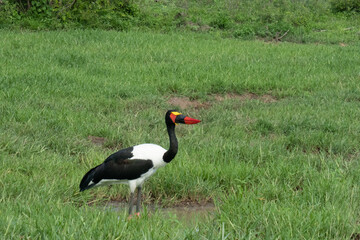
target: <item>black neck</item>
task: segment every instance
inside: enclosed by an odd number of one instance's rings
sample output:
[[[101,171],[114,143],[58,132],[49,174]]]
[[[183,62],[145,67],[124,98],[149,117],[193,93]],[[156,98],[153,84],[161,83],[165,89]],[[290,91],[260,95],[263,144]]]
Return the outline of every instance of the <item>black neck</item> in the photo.
[[[170,146],[168,151],[164,154],[163,158],[166,163],[168,163],[176,156],[178,149],[178,142],[175,133],[175,124],[167,124],[167,129],[169,137],[170,142]]]

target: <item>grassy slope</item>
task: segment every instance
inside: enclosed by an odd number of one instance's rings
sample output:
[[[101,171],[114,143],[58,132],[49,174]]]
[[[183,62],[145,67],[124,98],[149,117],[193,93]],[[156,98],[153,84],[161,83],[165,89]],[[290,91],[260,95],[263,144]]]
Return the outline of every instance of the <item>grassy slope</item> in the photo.
[[[333,239],[348,238],[355,232],[359,232],[359,149],[359,80],[360,53],[357,45],[347,47],[318,45],[272,44],[221,39],[199,34],[167,35],[131,32],[127,33],[96,31],[21,33],[2,31],[0,35],[0,109],[1,113],[0,164],[0,234],[5,238],[35,238],[42,237],[51,239],[150,238],[220,238],[228,234],[229,238],[276,238]],[[153,142],[167,147],[168,143],[162,115],[171,106],[166,100],[171,96],[187,96],[212,104],[209,109],[178,109],[204,122],[195,126],[178,126],[177,131],[180,143],[180,151],[175,161],[159,171],[145,186],[145,206],[153,198],[169,204],[185,199],[199,200],[214,199],[218,209],[213,219],[205,219],[192,227],[174,218],[164,219],[159,212],[136,221],[126,221],[126,212],[107,212],[87,206],[88,202],[101,202],[126,196],[129,190],[124,186],[97,189],[79,194],[77,186],[84,173],[116,149],[144,142]],[[269,104],[260,100],[242,101],[235,99],[215,100],[214,94],[223,94],[228,92],[239,93],[271,94],[279,100]],[[88,136],[106,137],[105,147],[95,146],[87,140]]]
[[[330,1],[325,0],[315,1],[274,1],[252,0],[235,1],[229,0],[214,1],[212,0],[205,1],[179,0],[172,1],[164,0],[159,1],[139,0],[134,0],[134,3],[139,6],[139,14],[135,25],[141,28],[159,29],[166,32],[170,30],[201,32],[206,32],[228,38],[236,38],[246,40],[254,39],[273,40],[280,37],[282,41],[302,43],[326,43],[337,44],[342,43],[351,44],[359,41],[360,21],[359,15],[353,12],[343,13],[333,13]]]
[[[204,1],[192,0],[131,0],[126,2],[124,11],[120,10],[115,2],[109,1],[94,1],[94,4],[88,4],[84,1],[77,1],[72,8],[66,7],[68,1],[60,1],[59,3],[47,5],[46,1],[37,5],[33,5],[31,10],[25,11],[26,6],[19,7],[17,1],[11,1],[15,4],[0,4],[0,28],[34,30],[53,30],[78,28],[83,29],[95,29],[127,31],[146,30],[168,33],[175,32],[194,32],[205,33],[226,38],[235,38],[243,40],[252,40],[259,39],[269,41],[281,41],[303,43],[348,44],[354,44],[360,40],[360,16],[356,11],[336,12],[334,6],[335,1],[323,0],[310,0],[304,1],[282,0],[269,1],[263,0],[244,0],[240,1],[228,0],[208,0]],[[353,5],[348,0],[337,5]]]

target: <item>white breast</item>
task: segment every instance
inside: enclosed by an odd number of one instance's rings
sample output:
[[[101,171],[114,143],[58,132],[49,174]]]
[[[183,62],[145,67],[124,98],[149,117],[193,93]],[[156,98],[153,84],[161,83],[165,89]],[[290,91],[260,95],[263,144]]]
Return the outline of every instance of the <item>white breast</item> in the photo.
[[[130,159],[139,159],[152,160],[154,165],[155,169],[163,166],[167,163],[163,161],[163,156],[164,154],[167,150],[160,146],[155,144],[141,144],[133,147],[133,152],[132,150],[133,157]]]

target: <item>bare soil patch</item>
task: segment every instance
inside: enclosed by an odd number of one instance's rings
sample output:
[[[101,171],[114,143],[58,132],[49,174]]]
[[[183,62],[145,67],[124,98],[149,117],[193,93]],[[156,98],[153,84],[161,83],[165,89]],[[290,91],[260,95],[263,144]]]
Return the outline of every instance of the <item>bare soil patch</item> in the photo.
[[[275,97],[269,94],[259,95],[253,93],[249,93],[250,92],[241,94],[232,93],[228,93],[224,95],[216,94],[214,97],[216,101],[223,101],[227,99],[233,99],[241,101],[254,100],[259,100],[265,103],[272,103],[278,101]]]
[[[168,100],[168,104],[175,107],[179,107],[182,109],[192,108],[196,109],[207,108],[211,106],[212,105],[208,102],[201,102],[197,100],[191,100],[187,97],[172,97]]]
[[[205,201],[198,202],[193,200],[187,199],[188,200],[183,200],[172,205],[168,205],[164,206],[160,203],[152,201],[150,203],[142,202],[142,208],[145,207],[150,215],[155,212],[159,212],[165,216],[175,215],[178,219],[188,223],[192,223],[197,220],[205,219],[212,216],[212,214],[216,212],[216,207],[212,199]],[[121,212],[126,211],[127,213],[129,207],[128,202],[125,198],[120,198],[118,199],[109,201],[104,204],[100,206],[103,210]],[[92,201],[87,205],[91,206],[95,206]]]
[[[181,202],[171,206],[164,207],[159,204],[153,203],[148,204],[144,203],[143,206],[147,208],[148,213],[153,213],[157,211],[165,216],[174,215],[180,220],[191,223],[194,221],[203,219],[211,216],[211,214],[215,212],[216,208],[213,202],[208,202],[202,203],[186,201],[185,202]],[[117,211],[128,211],[128,202],[120,201],[112,201],[104,204],[104,210]]]
[[[215,102],[221,102],[225,100],[231,99],[241,101],[258,100],[264,103],[273,103],[278,101],[279,100],[275,97],[269,94],[259,95],[252,93],[247,92],[247,93],[240,94],[234,93],[228,93],[224,95],[218,94],[212,95],[209,97],[214,99],[213,100],[202,102],[198,100],[188,98],[188,97],[175,96],[168,99],[168,104],[174,107],[178,107],[181,109],[187,109],[191,108],[196,109],[205,109],[210,108],[213,104]]]
[[[92,136],[88,136],[88,140],[89,140],[94,144],[99,146],[103,146],[106,141],[106,138],[102,137]]]

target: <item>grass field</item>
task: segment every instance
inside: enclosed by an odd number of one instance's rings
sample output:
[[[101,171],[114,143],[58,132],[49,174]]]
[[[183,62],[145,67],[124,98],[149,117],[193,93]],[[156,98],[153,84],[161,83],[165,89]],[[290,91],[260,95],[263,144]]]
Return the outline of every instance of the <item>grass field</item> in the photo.
[[[135,32],[96,31],[14,32],[1,30],[0,38],[0,239],[352,239],[360,238],[360,162],[360,56],[359,45],[280,44],[219,38],[205,34],[158,34]],[[155,174],[144,186],[143,212],[140,219],[127,220],[126,209],[118,211],[103,210],[106,202],[123,200],[129,196],[128,186],[122,185],[93,189],[80,194],[78,187],[81,178],[88,169],[100,163],[111,153],[121,148],[148,142],[168,147],[168,139],[164,122],[165,111],[174,108],[203,122],[194,126],[178,126],[179,152],[175,160]],[[147,206],[154,203],[168,207],[184,203],[202,204],[208,202],[214,203],[216,209],[206,217],[196,220],[191,224],[173,214],[164,215],[161,210],[150,212]],[[93,139],[101,139],[95,145]]]

